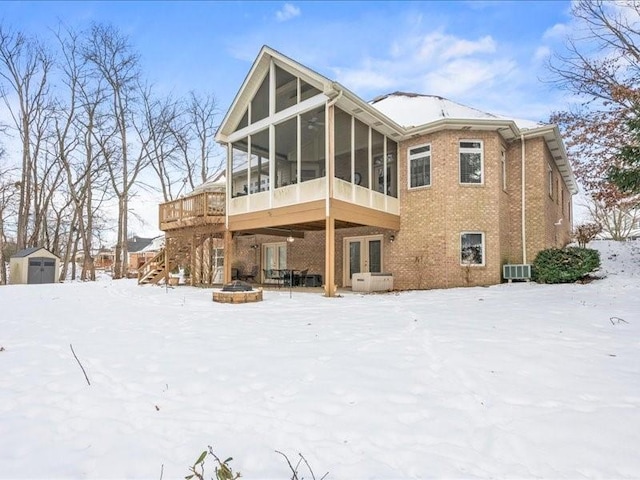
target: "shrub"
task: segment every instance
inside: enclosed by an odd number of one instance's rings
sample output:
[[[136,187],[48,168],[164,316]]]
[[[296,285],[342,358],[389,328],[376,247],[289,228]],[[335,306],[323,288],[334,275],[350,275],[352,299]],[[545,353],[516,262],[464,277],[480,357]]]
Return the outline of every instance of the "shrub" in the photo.
[[[569,248],[559,249],[553,248],[540,251],[536,257],[532,265],[532,275],[534,281],[541,283],[569,283],[574,282],[584,277],[596,269],[600,266],[600,259],[599,252],[595,250],[577,247],[567,247]]]
[[[601,224],[593,223],[586,223],[576,227],[573,235],[575,240],[578,244],[582,248],[586,247],[586,244],[595,238],[602,230]]]

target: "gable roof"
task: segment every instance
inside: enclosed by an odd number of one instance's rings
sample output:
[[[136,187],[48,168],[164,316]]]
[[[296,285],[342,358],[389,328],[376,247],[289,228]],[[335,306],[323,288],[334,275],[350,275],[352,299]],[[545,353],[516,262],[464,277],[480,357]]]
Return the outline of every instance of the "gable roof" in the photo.
[[[15,253],[11,258],[23,258],[29,256],[34,253],[38,251],[43,250],[54,256],[59,257],[52,252],[47,249],[43,247],[31,247],[24,249]]]
[[[265,45],[261,49],[214,137],[220,144],[235,141],[244,130],[234,132],[246,110],[247,105],[256,93],[270,69],[271,61],[320,90],[332,103],[396,141],[400,141],[423,134],[444,129],[474,129],[496,131],[507,141],[542,136],[547,144],[569,190],[573,194],[578,192],[577,184],[569,163],[561,135],[557,126],[492,114],[448,100],[443,97],[402,92],[397,92],[379,97],[368,103],[340,84],[320,74]],[[247,127],[254,128],[262,122]]]
[[[163,234],[152,239],[145,247],[137,252],[153,252],[161,250],[165,244],[165,235]]]
[[[153,238],[146,238],[134,236],[127,240],[127,253],[134,253],[138,252],[142,250],[146,247],[152,242]]]
[[[224,192],[226,188],[226,172],[227,171],[223,170],[217,173],[208,179],[203,183],[195,187],[188,195],[206,192]]]

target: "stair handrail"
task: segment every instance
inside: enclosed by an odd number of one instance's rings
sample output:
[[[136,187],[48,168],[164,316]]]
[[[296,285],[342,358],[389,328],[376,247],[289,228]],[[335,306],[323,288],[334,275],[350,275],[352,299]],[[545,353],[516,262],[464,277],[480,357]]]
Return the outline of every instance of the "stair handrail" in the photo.
[[[167,249],[161,248],[155,256],[146,262],[140,267],[138,269],[138,284],[142,281],[153,271],[157,270],[160,265],[166,264],[165,254]]]

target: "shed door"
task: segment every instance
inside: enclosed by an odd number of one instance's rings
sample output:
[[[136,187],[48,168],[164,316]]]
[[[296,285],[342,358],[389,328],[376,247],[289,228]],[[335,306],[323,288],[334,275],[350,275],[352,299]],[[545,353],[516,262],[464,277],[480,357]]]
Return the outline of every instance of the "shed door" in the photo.
[[[38,257],[29,259],[28,278],[27,284],[32,284],[55,283],[55,259]]]

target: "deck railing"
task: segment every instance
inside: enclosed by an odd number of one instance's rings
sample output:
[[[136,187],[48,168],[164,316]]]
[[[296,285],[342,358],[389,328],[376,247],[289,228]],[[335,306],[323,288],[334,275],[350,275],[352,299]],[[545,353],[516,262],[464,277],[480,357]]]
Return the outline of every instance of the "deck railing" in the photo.
[[[224,216],[225,212],[225,192],[204,192],[161,204],[160,203],[159,214],[160,226],[173,222],[180,222],[193,219],[202,219],[206,222],[206,217],[215,217]]]

